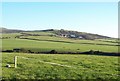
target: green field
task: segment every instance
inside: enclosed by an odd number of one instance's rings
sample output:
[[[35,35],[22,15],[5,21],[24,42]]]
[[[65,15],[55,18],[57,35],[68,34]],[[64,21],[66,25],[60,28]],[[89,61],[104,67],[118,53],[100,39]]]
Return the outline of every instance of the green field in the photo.
[[[23,48],[28,49],[33,51],[37,51],[41,52],[46,51],[55,50],[59,52],[59,51],[66,52],[64,51],[71,52],[82,52],[92,50],[97,50],[107,52],[118,52],[118,46],[115,46],[119,44],[113,40],[114,41],[113,43],[111,42],[102,41],[98,40],[85,40],[73,39],[55,36],[49,36],[51,34],[53,33],[50,32],[26,32],[24,33],[31,34],[37,34],[44,35],[42,36],[22,36],[19,38],[29,38],[36,39],[38,40],[23,39],[13,38],[16,36],[23,35],[19,33],[8,34],[4,34],[1,36],[5,37],[7,36],[12,38],[8,39],[2,39],[2,50],[11,50],[15,48]],[[45,35],[48,35],[48,36],[44,36]],[[102,38],[101,40],[103,40]]]
[[[2,75],[3,79],[83,79],[119,79],[119,75],[118,72],[119,72],[118,67],[119,65],[117,56],[101,56],[95,55],[71,54],[42,54],[20,53],[12,52],[14,53],[9,53],[5,52],[7,53],[2,53]],[[77,39],[73,39],[62,37],[56,36],[51,32],[25,32],[23,33],[32,34],[38,34],[42,36],[25,36],[27,35],[21,36],[24,34],[18,33],[6,34],[2,34],[2,37],[11,37],[9,38],[0,39],[2,40],[2,50],[12,50],[15,48],[22,48],[36,52],[43,52],[48,51],[55,50],[58,52],[83,52],[93,50],[98,50],[104,52],[113,52],[117,53],[118,51],[118,44],[116,40],[114,39],[101,39],[91,40]],[[17,68],[14,68],[14,56],[18,56]],[[6,64],[10,64],[11,66],[10,68],[6,67]],[[16,36],[20,36],[21,37],[19,38],[15,38]],[[29,38],[30,39],[25,39],[25,38]]]
[[[57,54],[52,54],[54,55],[46,54],[34,54],[16,53],[3,53],[2,56],[3,61],[2,62],[2,73],[3,79],[15,79],[13,78],[22,79],[118,79],[118,68],[119,64],[118,61],[118,57],[101,56],[89,55],[69,55],[63,54],[65,55]],[[19,56],[18,59],[17,64],[17,68],[14,68],[14,56]],[[11,68],[4,67],[7,65],[5,64],[10,64],[11,66]],[[50,64],[52,63],[57,63],[55,64]],[[64,66],[60,66],[60,64],[62,65]],[[27,58],[29,59],[26,59]],[[68,66],[70,67],[67,67]]]
[[[3,39],[2,42],[2,47],[3,45],[2,49],[4,50],[16,48],[25,48],[35,51],[42,51],[46,50],[44,51],[49,51],[53,49],[57,50],[58,51],[67,51],[72,52],[70,51],[75,52],[79,52],[80,50],[80,52],[92,50],[98,50],[108,52],[118,52],[118,46],[112,46],[102,45],[98,45],[92,44],[94,45],[88,44],[84,44],[68,43],[60,42],[44,41],[29,40],[25,39]]]
[[[7,37],[16,38],[14,37],[22,34],[18,33],[7,33],[9,34],[6,33],[1,35],[3,36],[1,37]]]
[[[54,35],[53,32],[41,32],[37,31],[39,32],[24,32],[22,33],[32,34],[45,35]]]

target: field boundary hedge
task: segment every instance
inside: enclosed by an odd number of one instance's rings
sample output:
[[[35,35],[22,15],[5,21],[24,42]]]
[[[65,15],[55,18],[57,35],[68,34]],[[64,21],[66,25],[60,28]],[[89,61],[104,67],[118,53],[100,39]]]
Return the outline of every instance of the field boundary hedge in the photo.
[[[57,52],[59,51],[52,49],[54,50],[48,51],[38,52],[40,51],[35,52],[28,49],[22,48],[17,48],[16,50],[16,48],[12,50],[3,50],[0,52],[7,52],[12,53],[10,52],[24,53],[38,54],[82,54],[93,55],[97,55],[110,56],[120,56],[120,53],[107,52],[97,51],[92,50],[83,52]]]

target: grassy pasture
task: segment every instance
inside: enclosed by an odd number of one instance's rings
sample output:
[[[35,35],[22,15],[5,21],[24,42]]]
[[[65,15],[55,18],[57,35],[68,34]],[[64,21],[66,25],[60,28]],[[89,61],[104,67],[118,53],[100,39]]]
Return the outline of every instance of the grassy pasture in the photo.
[[[67,51],[72,52],[70,51],[75,52],[82,52],[92,50],[98,50],[108,52],[118,52],[118,46],[109,46],[105,45],[107,46],[102,45],[98,45],[92,44],[94,45],[89,44],[91,45],[87,44],[82,44],[70,43],[58,42],[42,41],[31,40],[23,39],[3,39],[2,42],[2,47],[3,45],[2,49],[5,50],[16,48],[25,48],[35,51],[49,51],[54,49],[58,51]]]
[[[115,79],[119,78],[118,71],[119,71],[118,68],[119,64],[118,61],[118,57],[112,56],[105,56],[89,55],[85,55],[79,54],[81,55],[73,54],[75,55],[59,54],[38,54],[20,53],[2,53],[2,73],[3,79],[16,79],[14,78],[21,79]],[[108,46],[111,45],[117,45],[117,43],[107,42],[107,41],[103,39],[102,41],[98,40],[81,40],[75,39],[77,40],[65,38],[52,36],[22,36],[26,38],[40,39],[38,40],[34,40],[24,39],[14,38],[15,36],[22,35],[19,33],[14,33],[10,34],[4,34],[1,36],[6,37],[12,37],[8,39],[2,39],[2,50],[11,50],[15,48],[23,48],[28,49],[35,52],[36,51],[42,52],[45,51],[50,51],[54,49],[54,50],[62,52],[68,51],[66,52],[82,52],[92,50],[97,50],[107,52],[118,52],[118,46]],[[53,33],[49,32],[48,33],[42,32],[27,32],[33,34],[47,35],[51,35]],[[21,56],[19,57],[18,58],[18,68],[14,68],[14,56]],[[5,67],[7,65],[5,64],[9,64],[13,67],[9,68]],[[60,66],[60,64],[69,66],[71,67],[61,66]],[[96,45],[98,44],[108,44],[106,45]],[[25,59],[20,57],[30,58],[29,59]],[[49,63],[55,63],[59,65],[51,64]],[[89,43],[91,44],[86,44]]]
[[[19,33],[4,33],[3,32],[2,37],[9,37],[14,38],[19,35],[22,35]]]
[[[65,42],[63,41],[68,42],[81,43],[86,43],[99,44],[104,44],[115,45],[119,44],[118,43],[117,44],[118,40],[112,39],[103,39],[89,40],[85,40],[73,39],[61,37],[57,36],[59,37],[51,36],[48,35],[56,35],[52,32],[22,32],[24,33],[31,34],[35,35],[34,34],[42,35],[40,36],[23,36],[20,38],[32,38],[42,40],[47,40],[51,41],[49,40],[53,41],[51,40],[55,41],[59,41],[63,42],[61,41]],[[3,37],[8,37],[15,38],[15,37],[23,34],[20,33],[4,33],[0,35]],[[109,41],[111,42],[106,42]],[[112,43],[113,42],[115,43]]]
[[[24,36],[21,38],[30,38],[37,39],[45,41],[49,40],[47,41],[56,41],[65,42],[78,43],[84,43],[97,44],[103,44],[114,45],[118,45],[118,43],[107,42],[103,41],[95,40],[87,40],[73,39],[61,37],[49,36],[26,36],[28,37]]]
[[[22,33],[32,34],[45,35],[54,35],[54,33],[50,32],[39,32],[35,31],[37,32],[24,32]]]
[[[119,65],[118,61],[118,57],[101,56],[97,56],[93,55],[92,56],[88,55],[63,55],[57,54],[53,55],[47,54],[34,54],[16,53],[3,53],[2,56],[2,73],[3,79],[15,79],[13,78],[22,79],[117,79],[119,78],[118,71],[118,67]],[[18,58],[18,67],[16,68],[14,68],[14,56],[21,56],[19,57]],[[49,62],[56,63],[64,65],[68,65],[72,67],[68,67],[62,66],[49,64],[43,63],[45,62]],[[9,68],[5,67],[7,65],[5,64],[9,64],[13,67]],[[29,59],[25,59],[20,57],[30,58]],[[41,63],[40,61],[45,61]]]

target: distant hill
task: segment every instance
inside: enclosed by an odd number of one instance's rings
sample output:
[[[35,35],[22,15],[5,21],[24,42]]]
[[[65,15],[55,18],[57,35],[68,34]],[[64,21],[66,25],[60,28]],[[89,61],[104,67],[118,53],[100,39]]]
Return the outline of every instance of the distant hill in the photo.
[[[92,40],[97,39],[102,39],[111,38],[111,37],[99,35],[97,34],[93,34],[84,32],[72,31],[65,30],[61,29],[62,30],[54,30],[54,33],[61,36],[71,38],[75,38],[84,39],[88,39]]]
[[[16,33],[23,32],[23,30],[11,29],[9,29],[1,27],[0,29],[0,33]]]
[[[97,34],[88,33],[84,32],[73,31],[63,30],[65,29],[57,30],[53,29],[39,30],[28,31],[20,30],[10,29],[4,28],[0,28],[0,33],[15,33],[28,32],[50,32],[56,35],[57,36],[69,38],[73,38],[76,39],[74,38],[81,39],[86,39],[91,40],[98,39],[102,39],[111,38],[111,37],[99,35]]]

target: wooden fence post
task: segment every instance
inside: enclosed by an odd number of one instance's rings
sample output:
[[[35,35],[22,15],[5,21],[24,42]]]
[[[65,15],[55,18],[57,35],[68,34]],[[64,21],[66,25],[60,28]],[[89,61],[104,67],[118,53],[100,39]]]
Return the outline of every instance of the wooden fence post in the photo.
[[[14,59],[14,67],[17,68],[17,56],[15,56]]]

